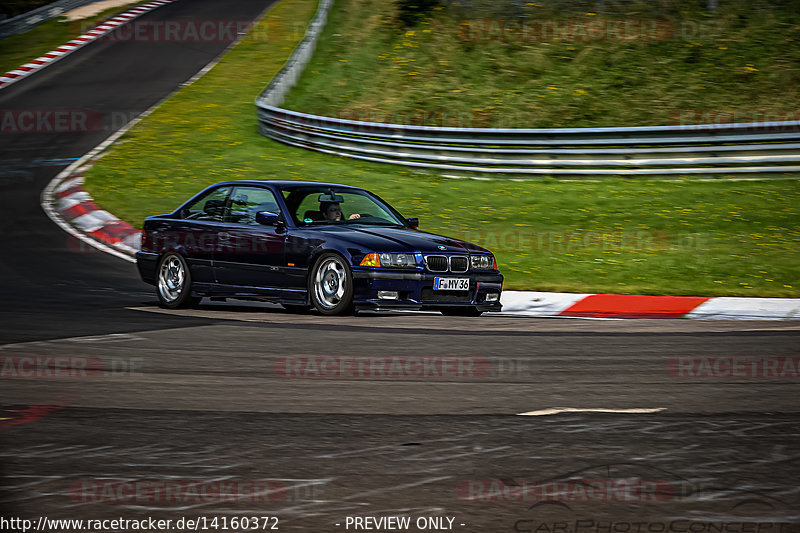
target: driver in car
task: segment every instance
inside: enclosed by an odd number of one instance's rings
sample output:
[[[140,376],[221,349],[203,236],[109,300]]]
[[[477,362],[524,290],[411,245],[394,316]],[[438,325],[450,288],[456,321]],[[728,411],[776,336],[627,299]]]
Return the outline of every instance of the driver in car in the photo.
[[[336,221],[341,221],[343,216],[339,202],[320,202],[320,210],[325,220]],[[349,216],[347,220],[351,220],[361,218],[361,214],[355,213]]]

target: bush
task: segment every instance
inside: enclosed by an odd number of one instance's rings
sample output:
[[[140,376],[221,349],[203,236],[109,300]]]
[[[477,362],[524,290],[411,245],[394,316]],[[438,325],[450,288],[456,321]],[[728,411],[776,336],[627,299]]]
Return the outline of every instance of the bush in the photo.
[[[54,0],[5,0],[0,7],[0,20],[7,18],[11,18],[48,4]]]
[[[397,16],[399,21],[403,26],[408,27],[415,26],[422,18],[433,10],[433,8],[441,5],[441,0],[397,0],[398,13]]]

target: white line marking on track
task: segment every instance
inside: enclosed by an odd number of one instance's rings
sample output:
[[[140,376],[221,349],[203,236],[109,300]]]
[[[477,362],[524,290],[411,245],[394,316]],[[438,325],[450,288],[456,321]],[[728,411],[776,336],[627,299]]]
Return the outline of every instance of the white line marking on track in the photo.
[[[517,416],[544,416],[565,413],[579,413],[590,412],[611,413],[634,414],[645,414],[658,412],[666,410],[666,408],[624,408],[620,409],[606,408],[571,408],[567,407],[561,408],[556,407],[521,413],[518,413]]]
[[[137,341],[145,340],[145,338],[137,335],[125,333],[114,333],[110,334],[91,336],[76,337],[60,339],[59,340],[64,341],[82,343],[103,343],[114,342]]]
[[[453,476],[439,476],[425,479],[409,483],[395,485],[379,488],[369,490],[343,497],[342,500],[350,500],[367,496],[371,496],[388,492],[411,488],[450,479]]]
[[[141,341],[146,340],[145,338],[134,334],[126,333],[113,333],[102,335],[73,337],[59,338],[47,340],[4,344],[0,345],[0,350],[19,348],[25,346],[40,346],[62,342],[87,343],[107,343],[118,342]]]

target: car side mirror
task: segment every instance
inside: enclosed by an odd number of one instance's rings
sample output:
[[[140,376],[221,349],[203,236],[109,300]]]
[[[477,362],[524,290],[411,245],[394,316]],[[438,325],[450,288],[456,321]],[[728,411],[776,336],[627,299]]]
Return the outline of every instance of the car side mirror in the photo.
[[[409,217],[411,218],[406,218],[406,221],[415,229],[417,229],[419,225],[419,218],[417,217]]]
[[[267,211],[261,211],[256,213],[256,222],[263,225],[270,226],[276,226],[279,221],[279,215],[275,213]]]

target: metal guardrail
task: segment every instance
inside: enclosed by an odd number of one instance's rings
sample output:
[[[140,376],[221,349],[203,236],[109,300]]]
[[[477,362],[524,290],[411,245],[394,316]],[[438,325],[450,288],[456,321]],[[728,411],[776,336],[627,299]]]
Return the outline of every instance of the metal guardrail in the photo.
[[[309,26],[303,39],[293,51],[283,68],[271,81],[269,85],[256,100],[257,105],[280,106],[283,102],[286,94],[294,86],[313,55],[319,34],[326,24],[329,11],[334,0],[320,0],[316,13]]]
[[[59,0],[54,2],[6,20],[0,21],[0,40],[10,36],[24,32],[46,21],[59,16],[74,9],[96,2],[100,0]]]
[[[430,169],[474,173],[553,176],[728,174],[761,174],[800,173],[800,121],[606,128],[508,129],[434,127],[366,122],[318,116],[279,108],[286,94],[296,82],[311,57],[320,31],[325,23],[332,0],[322,0],[314,19],[284,68],[256,100],[260,130],[263,135],[286,144],[316,151],[364,160]]]

